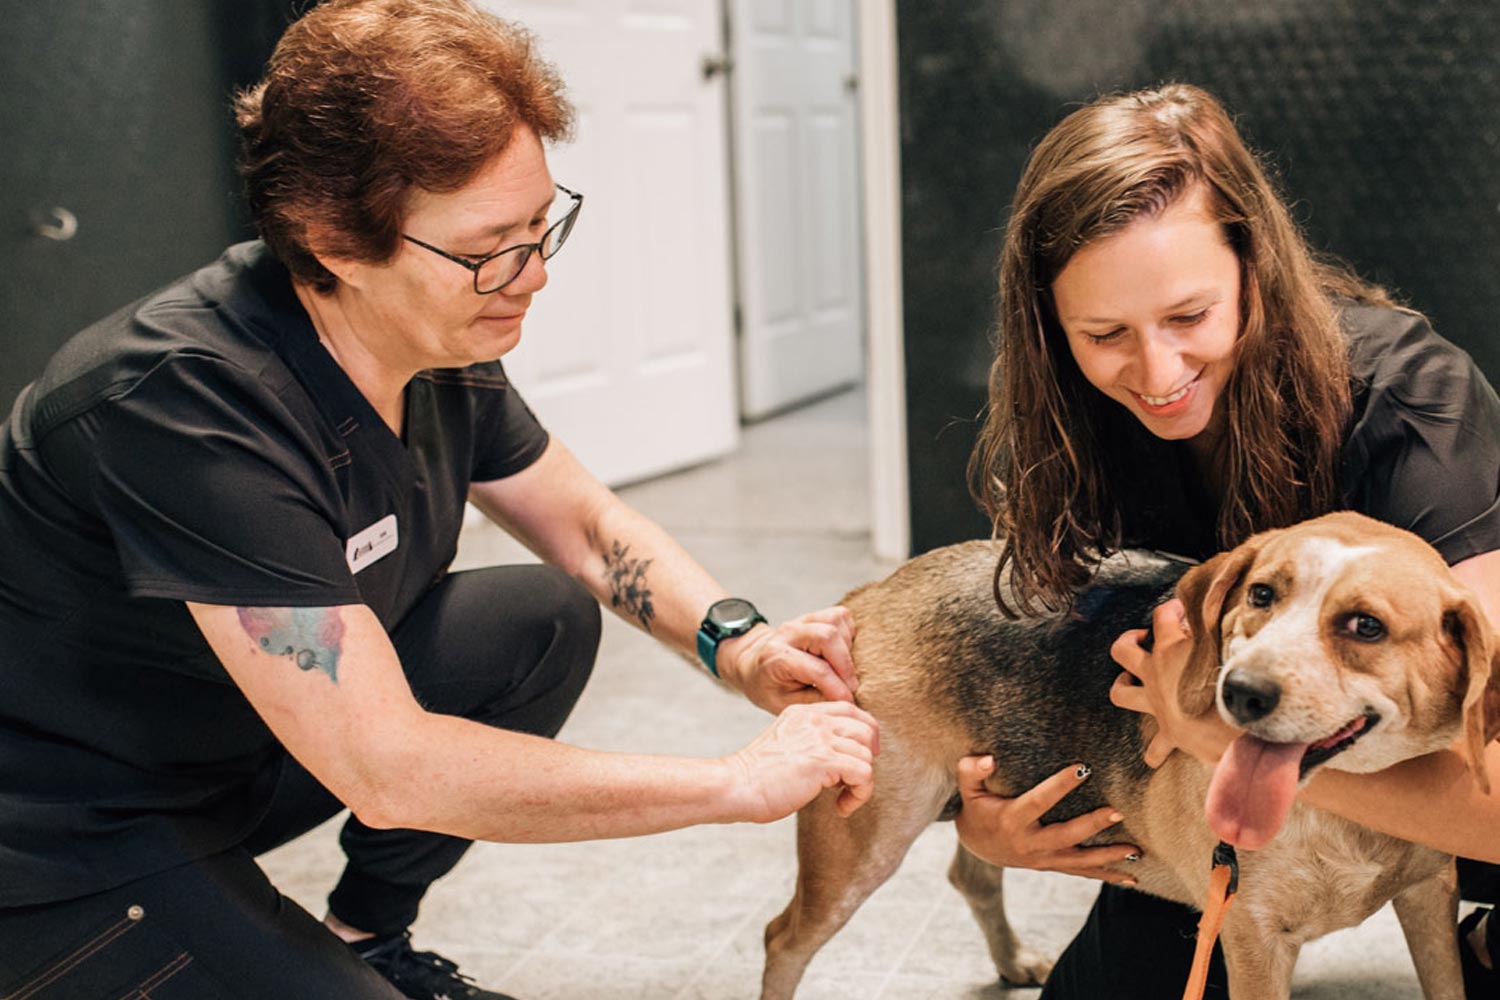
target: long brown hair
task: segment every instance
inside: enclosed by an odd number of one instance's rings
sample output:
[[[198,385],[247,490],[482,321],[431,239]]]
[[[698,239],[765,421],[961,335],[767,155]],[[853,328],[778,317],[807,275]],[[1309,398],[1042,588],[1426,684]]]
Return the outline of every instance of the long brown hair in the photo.
[[[988,412],[969,466],[971,488],[1004,544],[995,577],[997,599],[1009,614],[999,586],[1009,566],[1011,591],[1023,611],[1065,608],[1103,555],[1119,547],[1131,517],[1128,464],[1116,454],[1124,413],[1081,377],[1052,306],[1051,284],[1079,248],[1160,212],[1198,185],[1241,266],[1240,332],[1234,367],[1221,397],[1226,427],[1218,478],[1223,485],[1216,540],[1227,548],[1256,532],[1328,511],[1337,504],[1339,455],[1350,412],[1349,365],[1334,298],[1389,303],[1382,292],[1333,264],[1317,260],[1222,105],[1200,87],[1172,84],[1099,100],[1068,115],[1036,147],[1016,190],[999,265],[1000,298],[997,353],[990,373]]]

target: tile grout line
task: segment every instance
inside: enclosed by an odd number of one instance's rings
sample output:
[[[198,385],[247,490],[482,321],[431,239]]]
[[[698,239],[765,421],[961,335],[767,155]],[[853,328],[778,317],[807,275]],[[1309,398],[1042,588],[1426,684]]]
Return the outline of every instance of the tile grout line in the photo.
[[[871,1000],[879,1000],[886,995],[886,991],[890,986],[892,981],[899,972],[907,956],[910,955],[916,944],[931,924],[942,905],[940,896],[935,892],[926,913],[919,927],[909,936],[906,947],[899,954],[881,983]]]
[[[572,911],[554,924],[541,939],[524,951],[509,968],[504,971],[503,975],[508,978],[524,968],[547,944],[557,936],[559,931],[569,925],[579,912],[590,905],[607,891],[612,880],[603,880],[594,892],[581,899]]]
[[[753,902],[744,918],[736,924],[712,953],[708,955],[686,984],[674,996],[673,1000],[681,1000],[688,996],[688,991],[698,984],[708,970],[714,966],[715,960],[731,946],[735,938],[755,918],[763,904],[773,899],[770,889]]]

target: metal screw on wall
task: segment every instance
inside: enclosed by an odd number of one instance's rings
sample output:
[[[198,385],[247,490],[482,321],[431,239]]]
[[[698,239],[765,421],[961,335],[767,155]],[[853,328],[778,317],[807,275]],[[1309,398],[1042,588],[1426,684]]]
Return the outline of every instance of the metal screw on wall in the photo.
[[[34,234],[43,238],[59,242],[64,242],[72,239],[78,231],[78,220],[74,214],[62,207],[52,207],[44,220],[34,222],[32,229]]]

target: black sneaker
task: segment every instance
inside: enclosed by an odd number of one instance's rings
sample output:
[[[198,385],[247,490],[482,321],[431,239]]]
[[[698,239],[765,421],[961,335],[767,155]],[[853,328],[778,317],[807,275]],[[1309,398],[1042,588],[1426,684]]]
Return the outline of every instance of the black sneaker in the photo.
[[[387,937],[369,939],[351,944],[356,953],[407,997],[413,1000],[515,1000],[508,995],[484,989],[476,985],[471,977],[459,973],[455,963],[432,952],[419,952],[412,949],[409,930]]]
[[[1495,919],[1491,909],[1477,909],[1460,922],[1458,929],[1460,955],[1466,996],[1467,1000],[1486,1000],[1500,995],[1500,967],[1484,968],[1468,940],[1468,935],[1487,914],[1492,918],[1486,923],[1486,944],[1493,965],[1499,956],[1495,955]]]

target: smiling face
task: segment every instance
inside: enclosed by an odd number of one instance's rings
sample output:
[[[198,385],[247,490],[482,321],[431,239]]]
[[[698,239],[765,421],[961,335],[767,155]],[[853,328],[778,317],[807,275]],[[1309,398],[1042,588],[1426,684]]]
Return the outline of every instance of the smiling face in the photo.
[[[383,263],[338,262],[328,265],[340,276],[340,303],[355,324],[380,333],[377,341],[365,333],[366,345],[391,369],[412,372],[427,368],[456,367],[497,359],[518,345],[523,320],[533,295],[546,285],[547,274],[539,253],[532,253],[522,273],[499,291],[484,295],[475,294],[473,273],[457,263],[403,239],[393,257]],[[483,257],[516,244],[539,241],[548,225],[548,213],[557,194],[540,141],[531,130],[520,126],[508,146],[459,190],[437,193],[416,189],[409,200],[402,232],[458,256]]]
[[[1183,710],[1197,712],[1209,692],[1225,722],[1244,729],[1214,768],[1205,809],[1209,822],[1221,839],[1252,849],[1265,845],[1281,829],[1301,784],[1321,765],[1352,772],[1376,772],[1406,759],[1446,747],[1485,722],[1482,694],[1491,674],[1493,642],[1478,602],[1453,579],[1439,555],[1416,536],[1348,511],[1262,534],[1188,573],[1179,586],[1197,637],[1191,668],[1183,675]],[[1481,752],[1474,767],[1481,783],[1485,780]]]
[[[1232,370],[1240,325],[1240,261],[1209,212],[1202,186],[1190,189],[1156,216],[1139,218],[1122,230],[1084,246],[1071,257],[1051,286],[1053,301],[1071,353],[1087,382],[1125,407],[1153,434],[1167,440],[1192,440],[1214,423],[1217,402]]]

